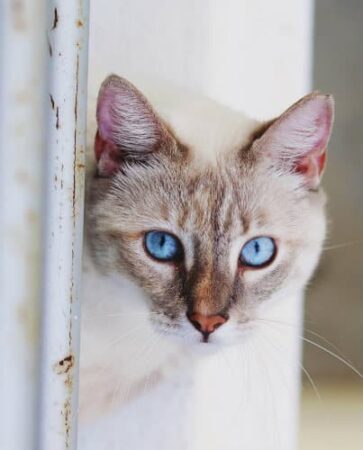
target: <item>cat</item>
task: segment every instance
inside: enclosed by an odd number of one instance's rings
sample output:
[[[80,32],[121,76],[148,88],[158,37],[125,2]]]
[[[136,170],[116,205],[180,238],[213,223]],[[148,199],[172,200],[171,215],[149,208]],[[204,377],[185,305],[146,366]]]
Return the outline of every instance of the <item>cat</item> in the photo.
[[[296,441],[296,414],[298,398],[300,345],[298,340],[302,293],[318,262],[325,234],[325,197],[320,187],[333,120],[334,104],[331,96],[314,92],[302,98],[276,119],[261,123],[206,99],[187,94],[178,96],[172,108],[163,101],[153,106],[135,86],[119,76],[111,75],[103,83],[99,91],[96,110],[97,123],[90,126],[94,156],[87,178],[85,255],[84,262],[80,379],[80,449],[174,450],[293,449]]]

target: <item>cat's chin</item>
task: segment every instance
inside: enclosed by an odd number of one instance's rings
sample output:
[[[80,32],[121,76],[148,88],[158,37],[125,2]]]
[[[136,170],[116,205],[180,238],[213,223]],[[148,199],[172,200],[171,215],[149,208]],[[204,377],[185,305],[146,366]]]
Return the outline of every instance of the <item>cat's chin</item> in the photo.
[[[219,330],[214,334],[210,335],[206,342],[201,334],[188,326],[177,328],[170,332],[166,333],[156,326],[155,330],[158,334],[162,334],[164,340],[171,342],[181,347],[185,350],[193,353],[204,354],[208,355],[219,351],[228,348],[238,345],[246,341],[251,334],[252,327],[248,326],[245,326],[237,330],[236,329],[225,331]]]

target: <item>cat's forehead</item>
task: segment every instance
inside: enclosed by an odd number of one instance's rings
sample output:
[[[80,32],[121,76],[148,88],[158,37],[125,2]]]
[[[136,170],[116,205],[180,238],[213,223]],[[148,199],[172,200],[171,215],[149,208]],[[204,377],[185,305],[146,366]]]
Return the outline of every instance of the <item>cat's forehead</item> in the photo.
[[[181,102],[177,108],[158,108],[158,111],[163,119],[177,139],[187,147],[194,160],[194,164],[207,165],[218,163],[219,155],[244,147],[253,133],[260,125],[257,121],[246,117],[243,113],[229,109],[228,107],[220,105],[208,99],[200,99],[196,102],[190,101]]]
[[[183,232],[200,236],[203,241],[213,239],[216,235],[234,237],[256,230],[272,232],[277,225],[281,229],[293,222],[296,198],[293,187],[294,177],[290,180],[286,176],[281,178],[256,165],[244,163],[237,155],[226,155],[220,155],[217,164],[209,164],[195,165],[192,159],[182,163],[165,160],[152,167],[133,169],[115,180],[115,187],[112,191],[116,206],[111,208],[113,216],[119,224],[120,216],[124,222],[126,216],[127,226],[137,229],[154,227],[168,229],[176,233]],[[120,203],[122,207],[121,215],[117,212]]]
[[[197,227],[201,230],[209,230],[223,234],[231,233],[236,235],[243,234],[253,229],[258,229],[262,230],[266,227],[270,229],[275,223],[280,227],[284,227],[287,217],[290,223],[294,220],[294,214],[299,214],[299,202],[294,188],[297,187],[296,179],[287,177],[279,178],[277,174],[269,171],[265,168],[251,165],[244,165],[243,162],[222,157],[218,161],[217,166],[201,169],[195,174],[193,168],[189,173],[188,169],[181,178],[185,195],[182,203],[172,202],[170,206],[171,210],[178,208],[179,227],[190,228]]]

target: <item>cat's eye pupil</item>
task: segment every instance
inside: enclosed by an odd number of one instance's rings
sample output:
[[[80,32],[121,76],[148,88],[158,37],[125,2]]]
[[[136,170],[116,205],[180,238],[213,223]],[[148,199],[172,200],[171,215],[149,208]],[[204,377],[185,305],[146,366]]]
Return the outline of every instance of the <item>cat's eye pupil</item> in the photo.
[[[144,243],[145,249],[147,253],[155,259],[159,261],[174,261],[180,258],[182,253],[182,245],[177,237],[169,233],[162,231],[150,231],[145,234]]]
[[[240,263],[245,266],[253,267],[257,268],[265,266],[272,262],[275,256],[276,252],[276,246],[275,242],[272,238],[265,236],[260,236],[262,237],[257,237],[250,240],[244,245],[241,251],[240,258]]]

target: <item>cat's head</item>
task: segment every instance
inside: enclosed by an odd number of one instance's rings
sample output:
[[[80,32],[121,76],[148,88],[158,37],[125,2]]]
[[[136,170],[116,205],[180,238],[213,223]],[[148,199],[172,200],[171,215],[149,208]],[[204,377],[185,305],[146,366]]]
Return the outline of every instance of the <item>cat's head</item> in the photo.
[[[102,272],[125,275],[143,288],[146,294],[152,324],[163,333],[195,342],[234,342],[250,326],[262,305],[286,300],[305,285],[317,263],[325,233],[324,197],[319,188],[326,157],[326,150],[333,119],[333,99],[329,96],[313,93],[300,100],[275,120],[253,127],[248,134],[234,124],[232,145],[227,139],[207,159],[208,148],[203,148],[203,136],[199,136],[200,148],[195,148],[161,119],[143,95],[130,83],[116,76],[109,76],[103,84],[98,97],[97,114],[98,129],[95,144],[97,174],[91,182],[91,197],[88,215],[89,233],[95,261]],[[222,122],[212,125],[215,136],[228,125]],[[187,118],[192,124],[193,116]]]

